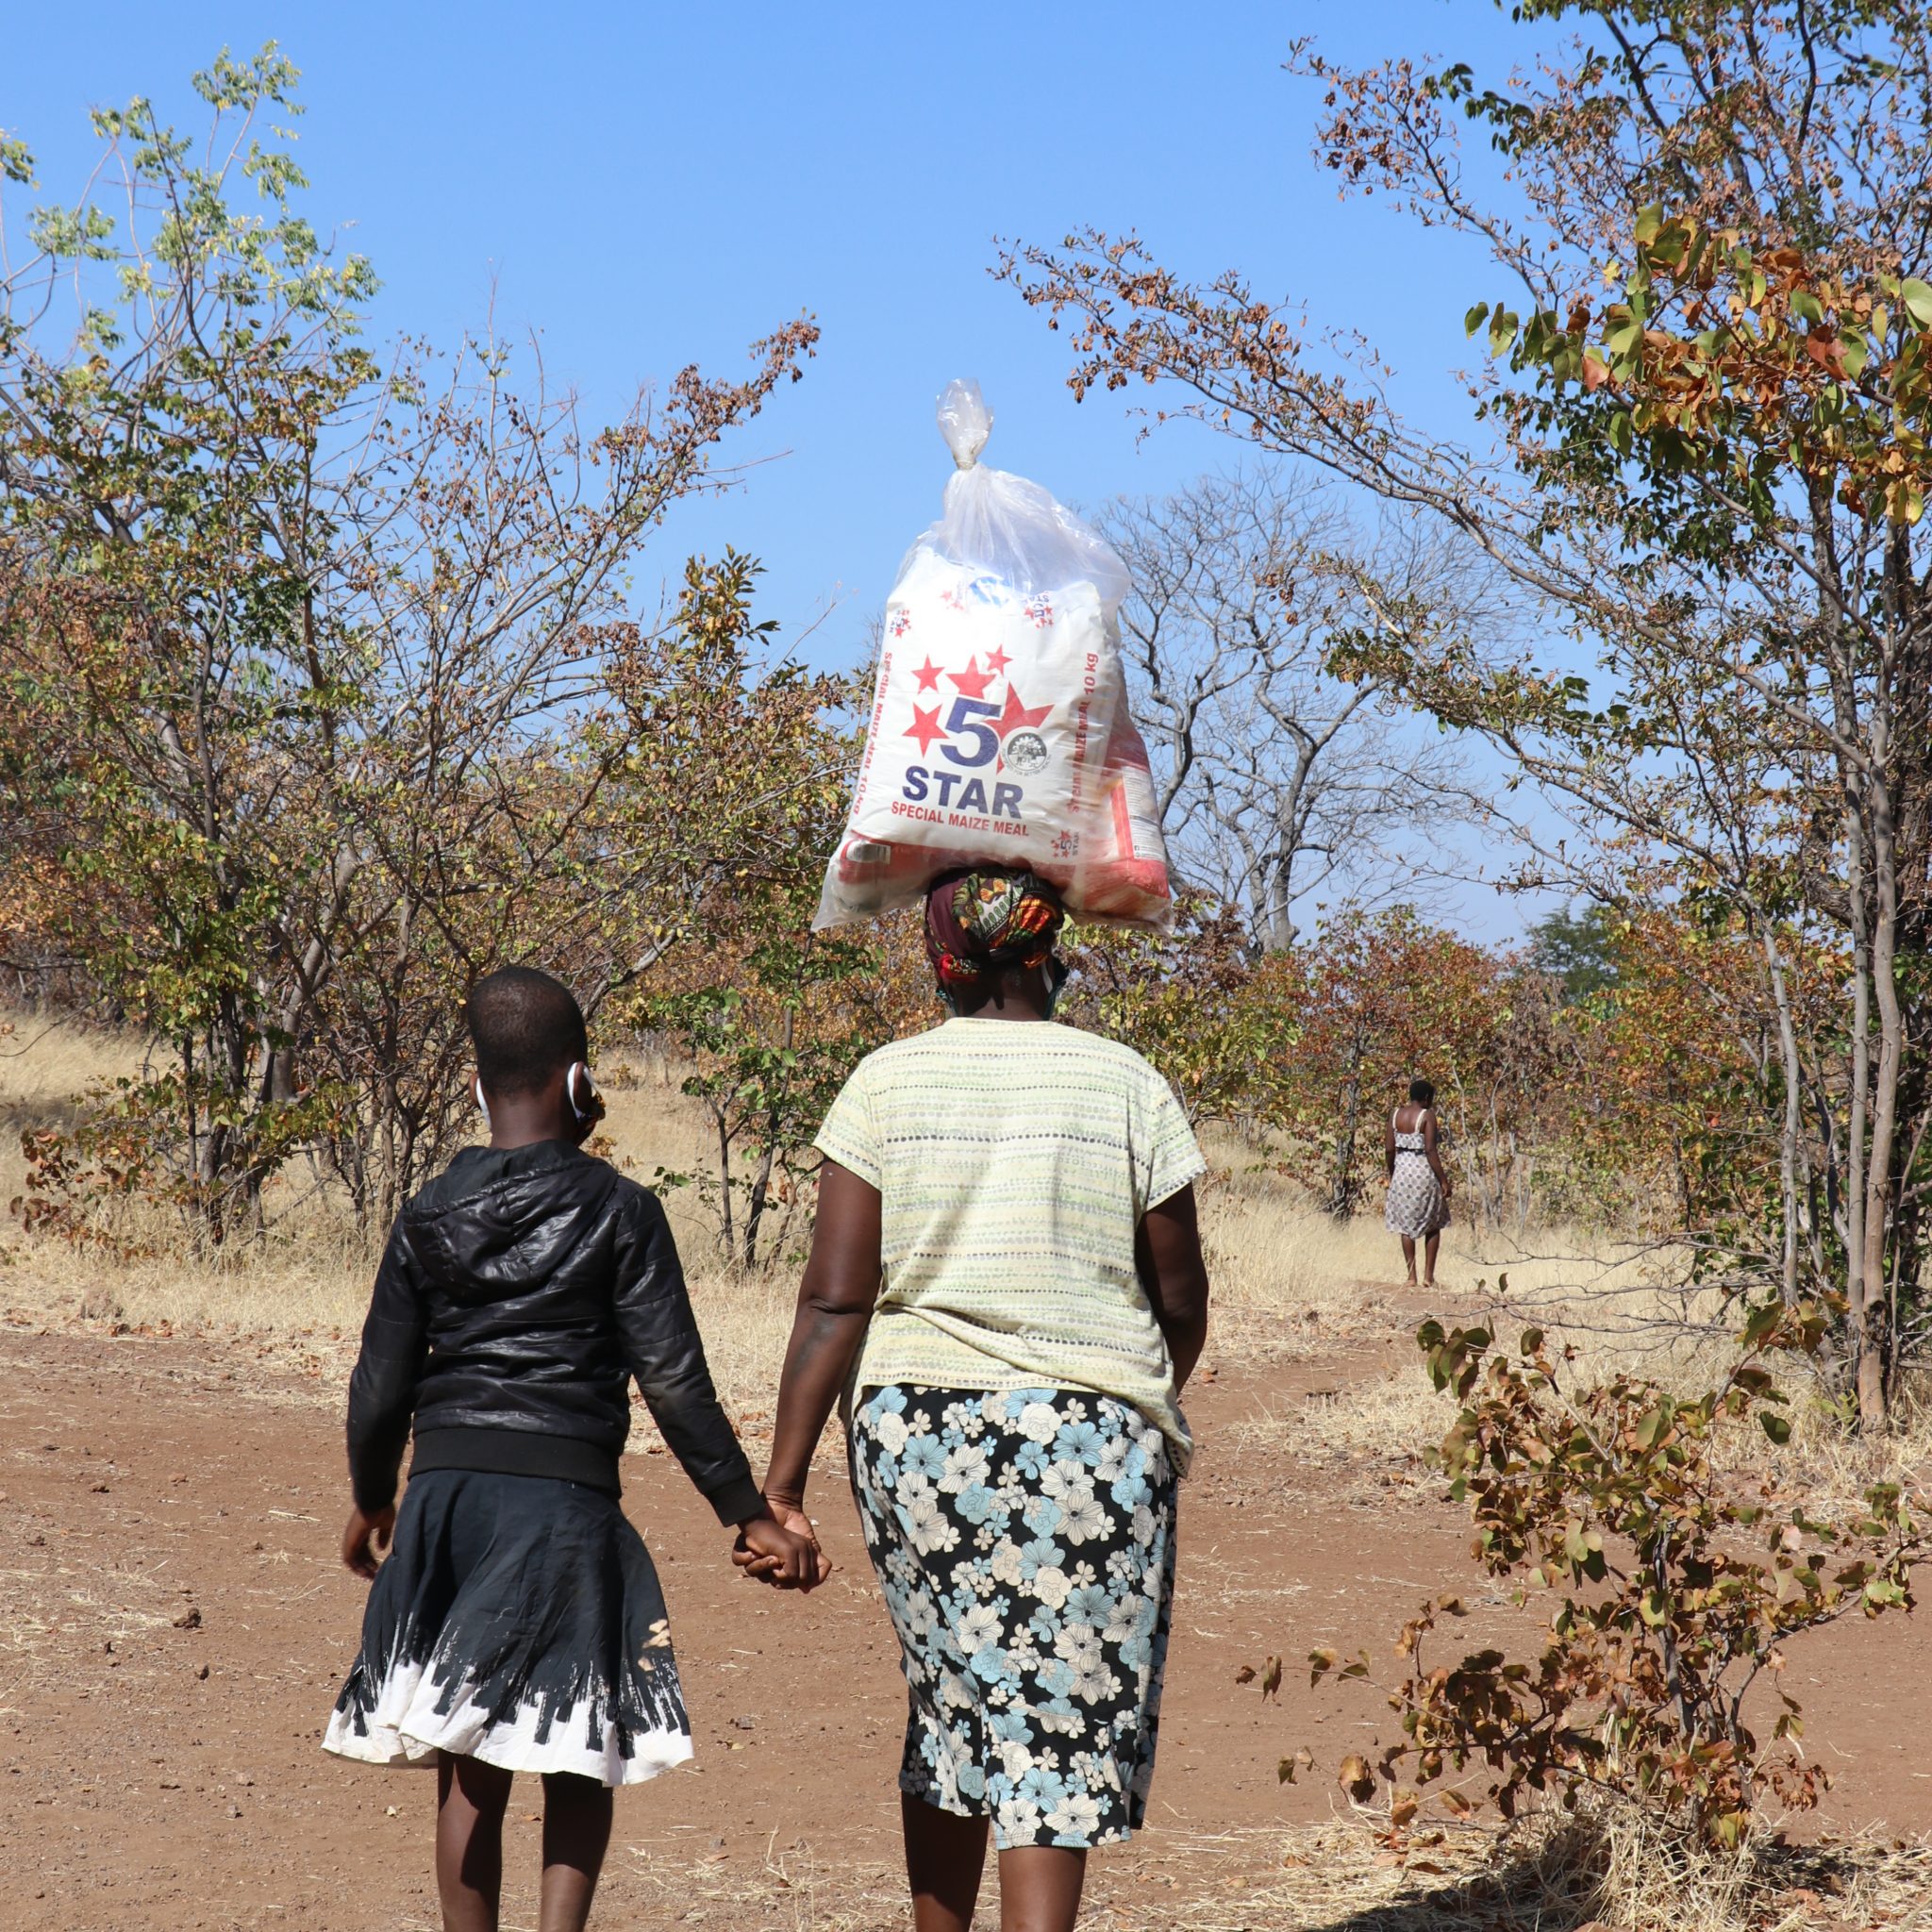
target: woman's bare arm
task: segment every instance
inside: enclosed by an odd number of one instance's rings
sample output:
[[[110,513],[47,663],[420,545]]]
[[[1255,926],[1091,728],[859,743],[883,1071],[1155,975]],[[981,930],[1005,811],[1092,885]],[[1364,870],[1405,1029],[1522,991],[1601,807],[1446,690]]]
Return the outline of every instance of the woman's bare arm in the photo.
[[[1147,1212],[1136,1235],[1137,1270],[1168,1346],[1176,1388],[1184,1387],[1201,1357],[1208,1327],[1208,1280],[1199,1237],[1194,1191],[1189,1186]]]
[[[821,1171],[818,1212],[810,1254],[801,1285],[778,1396],[772,1454],[763,1491],[783,1522],[791,1510],[801,1513],[812,1455],[857,1357],[877,1297],[881,1277],[881,1198],[878,1190],[838,1163],[827,1160]]]
[[[1392,1180],[1398,1152],[1392,1115],[1385,1122],[1384,1130],[1386,1176]]]
[[[1437,1117],[1432,1108],[1424,1110],[1422,1120],[1425,1157],[1441,1187],[1445,1202],[1450,1198],[1452,1188],[1451,1179],[1439,1155]]]

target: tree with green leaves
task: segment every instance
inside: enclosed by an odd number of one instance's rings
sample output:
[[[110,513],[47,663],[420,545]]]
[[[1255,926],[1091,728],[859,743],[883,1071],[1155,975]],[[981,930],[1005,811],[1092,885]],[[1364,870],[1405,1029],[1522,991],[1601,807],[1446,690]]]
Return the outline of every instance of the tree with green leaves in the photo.
[[[1603,906],[1586,905],[1580,911],[1571,906],[1547,915],[1529,928],[1531,963],[1559,984],[1564,1001],[1574,1004],[1588,1001],[1616,986],[1620,971],[1619,941],[1615,914]]]
[[[690,1068],[680,1090],[700,1104],[713,1135],[716,1166],[699,1189],[717,1215],[720,1251],[749,1269],[766,1256],[761,1244],[774,1215],[781,1229],[809,1191],[818,1167],[810,1143],[834,1099],[861,1057],[892,1036],[874,1024],[862,991],[878,975],[877,947],[848,936],[809,930],[811,904],[801,893],[773,904],[748,954],[711,952],[703,983],[658,996],[643,1010],[647,1022],[672,1042]]]
[[[622,858],[622,876],[654,881],[650,893],[611,908],[632,947],[644,942],[653,972],[634,960],[605,995],[612,1023],[659,1033],[688,1065],[681,1091],[700,1104],[712,1131],[715,1165],[700,1189],[717,1214],[721,1251],[747,1267],[759,1261],[774,1208],[781,1226],[810,1191],[812,1135],[858,1058],[897,1031],[882,948],[875,937],[810,931],[824,859],[841,832],[855,741],[839,721],[858,708],[854,680],[758,659],[775,626],[752,615],[756,562],[730,552],[719,565],[690,564],[675,624],[659,636],[629,631],[617,646],[608,681],[615,706],[588,724],[583,742],[592,756],[619,748],[596,812],[600,849]]]
[[[673,893],[653,847],[633,865],[600,843],[605,782],[628,773],[634,743],[579,736],[591,714],[621,718],[625,575],[675,499],[720,485],[719,443],[800,370],[817,332],[802,318],[758,345],[741,381],[684,372],[599,430],[493,341],[377,356],[363,334],[375,277],[366,260],[326,247],[298,208],[304,181],[276,122],[297,113],[294,68],[271,46],[249,61],[223,57],[194,80],[210,116],[205,142],[165,125],[146,99],[93,116],[102,159],[75,202],[31,205],[0,286],[0,791],[6,831],[36,870],[39,916],[156,1045],[147,1074],[95,1111],[93,1144],[123,1185],[172,1199],[208,1241],[259,1221],[262,1184],[299,1148],[325,1148],[365,1216],[382,1222],[445,1148],[459,1108],[458,1004],[475,972],[508,958],[591,964],[593,998],[647,963]],[[0,152],[9,196],[34,191],[32,156],[12,133]]]

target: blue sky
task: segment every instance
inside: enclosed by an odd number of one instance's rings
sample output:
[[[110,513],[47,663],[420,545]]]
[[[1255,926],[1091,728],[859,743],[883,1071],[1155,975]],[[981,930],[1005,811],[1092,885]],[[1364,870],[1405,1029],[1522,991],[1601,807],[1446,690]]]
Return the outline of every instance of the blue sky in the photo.
[[[1280,71],[1289,42],[1304,32],[1344,59],[1449,52],[1494,70],[1521,53],[1505,17],[1482,0],[1361,0],[1346,8],[1291,0],[1274,5],[908,8],[647,5],[277,5],[100,0],[82,33],[62,8],[21,8],[8,23],[0,119],[38,154],[44,194],[71,194],[93,153],[84,109],[145,92],[186,128],[200,115],[186,77],[225,43],[240,53],[274,38],[304,72],[300,157],[311,179],[308,212],[373,258],[384,282],[376,326],[445,340],[494,310],[498,330],[539,329],[551,379],[577,385],[592,412],[617,411],[635,386],[694,361],[721,373],[737,367],[749,341],[807,308],[824,330],[817,360],[735,447],[754,466],[741,493],[678,512],[653,562],[674,576],[687,549],[734,543],[768,563],[764,608],[792,636],[819,617],[810,656],[850,662],[907,543],[936,513],[949,461],[931,422],[934,394],[952,375],[977,375],[998,417],[987,457],[1078,503],[1174,486],[1234,453],[1191,426],[1139,441],[1119,398],[1071,399],[1063,342],[987,273],[996,235],[1053,241],[1076,223],[1136,228],[1166,259],[1193,274],[1240,265],[1264,292],[1304,296],[1316,315],[1363,327],[1394,363],[1404,404],[1441,431],[1468,421],[1454,368],[1469,359],[1459,317],[1494,281],[1466,245],[1337,194],[1307,157],[1315,92]],[[1508,930],[1519,915],[1484,909],[1471,923]]]

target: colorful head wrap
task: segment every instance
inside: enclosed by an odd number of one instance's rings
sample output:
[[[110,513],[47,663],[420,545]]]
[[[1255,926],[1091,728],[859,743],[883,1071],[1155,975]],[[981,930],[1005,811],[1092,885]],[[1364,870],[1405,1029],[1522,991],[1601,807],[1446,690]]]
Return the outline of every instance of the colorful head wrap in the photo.
[[[926,898],[925,933],[927,952],[942,991],[955,995],[976,991],[1007,966],[1036,967],[1049,958],[1066,917],[1058,891],[1030,871],[988,866],[946,874],[930,888]]]

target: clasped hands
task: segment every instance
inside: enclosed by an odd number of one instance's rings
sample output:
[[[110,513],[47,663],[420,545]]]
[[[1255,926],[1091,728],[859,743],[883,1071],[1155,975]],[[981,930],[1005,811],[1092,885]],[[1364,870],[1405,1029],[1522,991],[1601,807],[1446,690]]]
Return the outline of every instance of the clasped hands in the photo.
[[[814,1528],[803,1509],[801,1499],[766,1493],[769,1514],[741,1524],[730,1558],[746,1575],[782,1590],[811,1591],[830,1575],[834,1567],[819,1545]]]
[[[831,1575],[834,1567],[820,1547],[813,1528],[798,1500],[767,1496],[768,1514],[741,1524],[731,1560],[749,1576],[779,1589],[809,1591]],[[353,1507],[342,1537],[341,1557],[346,1566],[367,1581],[375,1579],[380,1554],[386,1550],[393,1535],[395,1509],[392,1505],[372,1513]]]

